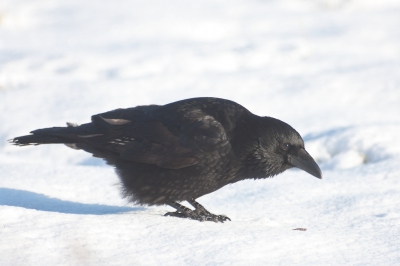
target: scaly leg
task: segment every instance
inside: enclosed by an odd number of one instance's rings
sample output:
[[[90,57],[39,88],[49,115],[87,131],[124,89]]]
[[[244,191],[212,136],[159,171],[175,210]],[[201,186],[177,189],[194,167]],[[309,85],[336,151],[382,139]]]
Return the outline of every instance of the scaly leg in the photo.
[[[200,204],[193,199],[187,201],[190,203],[194,208],[195,206],[195,211],[193,211],[202,216],[206,221],[223,222],[228,220],[230,221],[232,220],[228,217],[224,215],[216,215],[211,213],[207,210]]]
[[[203,206],[198,203],[193,199],[192,199],[187,201],[190,203],[194,208],[195,206],[195,210],[192,210],[176,202],[173,202],[169,204],[168,205],[176,209],[178,211],[174,212],[169,212],[164,215],[166,216],[170,216],[182,218],[189,218],[195,220],[202,221],[206,221],[223,222],[231,219],[226,216],[222,215],[215,215],[206,210]]]

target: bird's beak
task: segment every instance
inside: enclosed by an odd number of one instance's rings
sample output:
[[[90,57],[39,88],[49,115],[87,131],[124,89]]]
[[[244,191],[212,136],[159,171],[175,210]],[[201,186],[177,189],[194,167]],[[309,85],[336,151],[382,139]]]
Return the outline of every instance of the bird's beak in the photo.
[[[294,154],[289,154],[288,157],[288,162],[292,165],[300,169],[305,171],[310,174],[320,179],[322,179],[322,173],[319,167],[312,157],[309,155],[305,149],[300,149]]]

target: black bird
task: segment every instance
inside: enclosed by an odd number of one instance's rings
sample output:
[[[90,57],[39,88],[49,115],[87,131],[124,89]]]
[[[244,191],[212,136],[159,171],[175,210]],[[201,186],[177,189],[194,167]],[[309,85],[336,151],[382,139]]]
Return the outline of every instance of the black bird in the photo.
[[[233,101],[215,98],[192,98],[164,105],[151,105],[110,111],[92,116],[92,122],[80,125],[67,123],[68,127],[56,127],[33,130],[31,135],[17,137],[9,141],[19,146],[61,143],[75,149],[81,149],[105,160],[109,164],[114,166],[122,184],[123,195],[132,202],[145,205],[168,205],[176,209],[176,213],[170,211],[167,215],[205,221],[223,222],[230,219],[226,216],[212,214],[195,200],[200,197],[217,190],[226,185],[246,179],[259,179],[275,176],[292,167],[297,167],[318,178],[322,178],[321,170],[304,148],[304,143],[298,132],[289,125],[275,118],[257,116]],[[196,209],[192,210],[180,204],[183,200],[189,203]]]

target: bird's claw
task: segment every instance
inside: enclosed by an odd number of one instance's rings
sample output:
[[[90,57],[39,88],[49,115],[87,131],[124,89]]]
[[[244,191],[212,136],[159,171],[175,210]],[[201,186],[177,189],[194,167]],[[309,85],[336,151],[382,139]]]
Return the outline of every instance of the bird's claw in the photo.
[[[200,215],[193,212],[189,214],[181,212],[169,212],[163,215],[166,216],[171,216],[181,218],[188,218],[194,220],[200,221],[201,222],[208,221],[212,221],[216,223],[220,222],[223,223],[228,220],[230,221],[232,220],[228,217],[224,215],[215,215],[210,213],[206,215]]]
[[[184,214],[179,212],[168,212],[163,215],[165,216],[169,216],[182,218],[186,218],[188,217]]]
[[[205,216],[203,216],[205,221],[213,221],[217,223],[219,222],[223,223],[228,220],[230,221],[232,220],[228,217],[224,215],[215,215],[210,213],[209,215]]]
[[[202,222],[207,221],[212,221],[216,223],[220,222],[222,223],[228,220],[230,221],[232,220],[228,217],[224,215],[216,215],[211,213],[207,210],[200,204],[193,199],[187,201],[190,203],[194,208],[195,206],[195,210],[190,209],[176,202],[171,202],[169,205],[177,210],[176,212],[169,212],[164,215],[165,216],[172,216],[182,218],[187,218],[200,221]]]

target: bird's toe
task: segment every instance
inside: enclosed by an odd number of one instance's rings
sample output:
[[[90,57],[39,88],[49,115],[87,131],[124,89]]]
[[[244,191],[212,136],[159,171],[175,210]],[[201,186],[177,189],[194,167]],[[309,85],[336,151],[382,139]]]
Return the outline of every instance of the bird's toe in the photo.
[[[228,221],[230,221],[232,220],[228,217],[224,215],[219,215],[219,220],[222,222],[230,220]]]
[[[232,220],[228,217],[224,215],[217,215],[211,214],[205,217],[206,222],[207,221],[212,221],[217,223],[219,222],[223,223],[228,220],[230,221]]]
[[[179,212],[168,212],[163,215],[165,216],[169,216],[182,218],[186,218],[188,217],[184,214]]]

